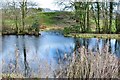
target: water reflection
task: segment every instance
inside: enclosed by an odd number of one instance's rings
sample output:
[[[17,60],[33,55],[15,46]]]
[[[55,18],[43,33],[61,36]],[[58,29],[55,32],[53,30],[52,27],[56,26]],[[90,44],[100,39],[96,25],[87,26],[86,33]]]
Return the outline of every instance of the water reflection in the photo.
[[[84,46],[88,49],[86,50],[91,50],[95,52],[99,50],[101,52],[102,48],[103,50],[106,44],[107,45],[109,46],[109,52],[113,53],[114,54],[118,57],[120,57],[120,40],[112,39],[102,39],[92,38],[88,39],[76,38],[65,37],[60,34],[56,32],[42,32],[42,35],[38,37],[32,36],[12,36],[14,35],[8,36],[3,36],[2,39],[2,46],[3,44],[2,53],[2,59],[4,63],[2,66],[3,66],[3,73],[7,73],[10,72],[15,69],[17,73],[18,72],[24,72],[25,77],[26,76],[30,76],[30,73],[35,72],[37,75],[39,72],[44,73],[40,76],[43,77],[45,77],[45,75],[51,74],[51,75],[48,77],[52,77],[53,74],[52,74],[55,69],[57,69],[60,59],[62,60],[64,58],[65,54],[69,55],[73,55],[72,54],[75,48],[77,48],[81,46]],[[10,65],[14,66],[14,69],[9,68],[6,66],[12,66]]]

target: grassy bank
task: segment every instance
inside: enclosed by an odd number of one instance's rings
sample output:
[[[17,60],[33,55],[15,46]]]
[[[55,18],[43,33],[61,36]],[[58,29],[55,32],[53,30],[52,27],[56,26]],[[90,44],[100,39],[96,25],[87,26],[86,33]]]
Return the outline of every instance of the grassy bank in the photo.
[[[38,13],[37,16],[40,17],[40,21],[41,25],[44,25],[49,27],[50,26],[57,26],[62,27],[67,26],[65,27],[70,26],[69,21],[70,19],[71,21],[70,17],[74,16],[72,14],[72,12],[40,12],[42,13]]]
[[[18,35],[23,34],[27,34],[25,33],[30,34],[32,34],[33,35],[37,33],[35,31],[31,31],[33,30],[37,27],[39,27],[37,28],[41,31],[56,30],[63,30],[65,26],[66,27],[71,25],[69,21],[70,17],[71,15],[72,17],[72,13],[70,12],[41,12],[37,11],[35,14],[31,14],[26,17],[25,20],[25,28],[23,33],[22,31],[22,27],[20,21],[22,20],[18,20],[18,23],[19,31]],[[17,32],[16,27],[16,25],[14,20],[10,19],[6,19],[5,18],[4,23],[2,27],[3,28],[2,30],[2,34],[5,35],[16,34],[17,36],[16,30]],[[35,26],[35,24],[38,24],[39,26]]]
[[[2,32],[1,36],[2,35],[32,35],[37,36],[42,35],[40,33],[33,31],[28,32],[26,31],[27,32],[22,32],[18,33],[14,32]]]
[[[110,39],[120,39],[120,34],[96,34],[90,33],[92,34],[86,33],[82,34],[84,33],[71,33],[69,34],[65,34],[65,36],[70,37],[84,38],[97,38]]]
[[[41,31],[48,31],[53,30],[58,31],[62,31],[66,33],[70,31],[72,31],[74,32],[74,30],[77,32],[79,29],[78,30],[76,26],[75,29],[71,30],[73,29],[68,27],[70,27],[71,25],[75,25],[76,23],[74,19],[71,17],[73,17],[73,13],[71,12],[41,12],[37,11],[34,15],[32,14],[27,16],[25,20],[26,21],[26,25],[25,30],[24,32],[20,32],[17,34],[16,31],[15,23],[14,21],[10,19],[6,19],[4,22],[3,30],[2,31],[2,35],[23,35],[25,34],[30,35],[37,35],[39,34],[35,31],[34,30],[35,28],[31,26],[35,23],[39,24],[38,28],[40,32]],[[75,37],[74,36],[81,38],[110,38],[119,39],[120,37],[120,35],[118,34],[100,34],[88,33],[82,34],[84,33],[78,34],[80,33],[72,33],[70,32],[70,34],[65,34],[65,36]],[[94,20],[92,20],[90,18],[91,25],[90,23],[90,28],[94,33],[95,29],[95,24]],[[19,19],[18,24],[19,28],[22,29],[20,22],[20,21]],[[115,29],[114,31],[115,26],[115,21],[113,21],[114,27],[112,29],[114,33]],[[103,25],[101,20],[100,19],[101,25],[101,26]],[[65,29],[66,27],[69,28],[70,29],[67,30]],[[36,21],[37,19],[37,23]]]

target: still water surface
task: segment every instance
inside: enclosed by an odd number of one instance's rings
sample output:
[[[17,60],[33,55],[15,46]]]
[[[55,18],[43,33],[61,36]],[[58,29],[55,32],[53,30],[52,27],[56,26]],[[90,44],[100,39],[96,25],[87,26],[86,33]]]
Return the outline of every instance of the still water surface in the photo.
[[[60,58],[63,58],[64,54],[72,55],[73,52],[76,44],[76,40],[80,45],[81,46],[85,46],[90,50],[94,51],[95,52],[98,48],[101,52],[101,49],[103,49],[105,44],[109,45],[109,51],[114,54],[117,56],[115,57],[120,57],[120,40],[112,39],[101,39],[93,38],[85,39],[81,38],[77,39],[70,37],[64,37],[61,33],[55,32],[41,32],[41,36],[37,37],[33,36],[19,36],[11,35],[7,36],[7,35],[2,37],[2,55],[1,53],[2,57],[0,55],[0,61],[1,59],[3,63],[2,68],[3,73],[11,73],[17,65],[18,67],[19,68],[15,71],[22,72],[26,73],[24,74],[35,72],[36,74],[40,72],[42,73],[41,76],[41,77],[45,77],[45,75],[53,76],[53,71],[59,67],[58,63]],[[13,68],[11,67],[12,65],[13,67]],[[25,53],[26,51],[26,55]]]

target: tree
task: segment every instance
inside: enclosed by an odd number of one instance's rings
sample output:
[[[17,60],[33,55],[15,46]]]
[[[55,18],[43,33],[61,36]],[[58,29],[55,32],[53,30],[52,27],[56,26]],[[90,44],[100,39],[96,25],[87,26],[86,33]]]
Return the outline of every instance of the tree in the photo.
[[[113,2],[108,3],[110,4],[110,6],[109,11],[110,11],[109,15],[110,19],[109,24],[109,33],[111,33],[112,23],[113,10]]]
[[[3,26],[3,30],[7,25],[10,29],[11,25],[13,30],[14,29],[17,30],[14,32],[18,33],[19,31],[19,26],[18,28],[19,24],[18,26],[19,22],[19,19],[18,21],[19,17],[20,13],[19,15],[18,3],[13,0],[14,1],[8,2],[10,1],[5,1],[7,2],[3,3],[2,12],[3,17],[2,20]],[[13,25],[6,23],[6,19],[7,20],[13,21],[15,25]],[[14,28],[14,27],[15,27],[16,28]]]
[[[102,27],[102,31],[105,33],[109,32],[108,31],[108,3],[106,2],[102,2],[102,11],[101,9],[102,13],[103,17],[102,15],[103,18],[102,23],[103,23]]]
[[[117,4],[117,8],[116,15],[116,33],[119,33],[120,31],[120,11],[119,13],[120,9],[120,0]]]
[[[22,15],[21,14],[22,23],[22,27],[23,27],[22,31],[24,31],[25,25],[25,19],[27,12],[27,0],[22,0],[22,2],[20,4],[21,11]]]
[[[98,33],[101,33],[101,31],[105,33],[111,33],[113,28],[114,28],[113,24],[114,18],[113,18],[115,9],[114,4],[116,3],[112,2],[115,0],[111,0],[109,3],[108,0],[106,0],[103,2],[89,2],[85,1],[75,0],[74,1],[70,0],[65,1],[66,0],[61,0],[57,2],[61,4],[58,5],[64,5],[65,7],[66,9],[66,7],[71,8],[71,6],[74,10],[74,16],[76,17],[74,17],[76,21],[77,27],[75,25],[75,28],[79,29],[75,31],[77,31],[77,32],[81,31],[82,32],[88,32],[90,27],[91,27],[90,24],[91,20],[94,20],[95,22],[96,27],[95,31]],[[119,22],[120,21],[119,16],[119,12],[118,10],[116,17],[116,27],[117,33],[118,33],[120,29],[118,28],[120,28],[119,25],[120,25]],[[69,4],[72,4],[68,7],[66,3],[68,2],[66,1],[69,1]],[[91,16],[90,18],[90,14],[93,14],[92,18]],[[102,22],[104,24],[101,24],[101,20]],[[91,13],[89,12],[92,11]]]
[[[74,3],[75,11],[75,19],[77,20],[77,24],[80,24],[79,25],[81,33],[82,32],[87,32],[89,28],[89,9],[90,3],[88,2],[78,2],[80,1]],[[80,23],[78,23],[78,22],[79,22]]]
[[[76,0],[55,0],[54,3],[58,5],[60,8],[61,6],[61,10],[67,10],[73,8],[74,8],[74,3],[78,1]]]
[[[97,3],[97,17],[98,21],[97,22],[97,26],[96,31],[100,33],[100,7],[99,2],[95,2]]]
[[[14,18],[16,29],[16,33],[19,33],[18,20],[18,10],[16,2],[13,0],[12,4],[13,8],[13,12]]]
[[[33,2],[28,1],[30,2],[27,1],[27,0],[22,0],[22,2],[20,2],[21,14],[21,18],[22,22],[21,20],[22,24],[22,31],[24,32],[25,31],[26,21],[25,20],[28,15],[29,11],[30,12],[32,11],[30,10],[37,6],[37,3]],[[30,15],[34,15],[32,13],[34,12],[30,13]]]
[[[95,20],[96,26],[96,32],[99,33],[101,32],[100,25],[100,13],[101,9],[100,2],[94,2],[90,5],[93,7],[91,7],[93,14],[93,19]]]
[[[90,18],[89,13],[90,9],[89,11],[90,6],[89,8],[90,3],[88,1],[87,3],[87,10],[86,8],[87,12],[87,26],[86,24],[87,28],[86,30],[89,31],[90,25],[89,20],[90,22],[90,20],[89,16]]]

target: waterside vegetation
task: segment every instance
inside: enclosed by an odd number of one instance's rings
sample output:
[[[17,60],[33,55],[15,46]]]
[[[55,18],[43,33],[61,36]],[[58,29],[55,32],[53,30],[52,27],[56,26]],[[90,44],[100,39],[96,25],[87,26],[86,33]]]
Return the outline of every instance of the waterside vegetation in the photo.
[[[79,47],[75,49],[72,56],[69,56],[65,54],[63,59],[60,59],[60,61],[58,69],[54,71],[54,78],[116,78],[116,79],[120,78],[120,62],[119,58],[117,58],[113,53],[112,55],[109,51],[109,48],[106,44],[105,47],[101,52],[99,50],[95,52],[92,51],[88,51],[84,46],[80,47],[76,46],[77,47]],[[27,77],[24,72],[18,72],[18,66],[19,66],[20,69],[20,65],[18,65],[17,65],[15,70],[15,66],[14,64],[12,64],[8,65],[8,66],[10,73],[11,74],[7,73],[8,74],[4,73],[2,75],[3,78],[9,78],[7,79],[14,78],[41,78],[41,75],[40,74],[43,74],[39,72],[38,76],[37,74],[33,72],[35,71],[27,73]],[[50,78],[50,74],[48,74],[44,77],[46,78]],[[48,69],[50,68],[48,64],[46,62],[46,65]],[[68,62],[68,65],[67,63],[65,68],[64,62]],[[41,69],[40,67],[38,71],[41,71]],[[40,65],[38,64],[40,63],[36,64],[36,65]],[[17,73],[16,71],[17,68]],[[17,58],[16,59],[17,61]]]

